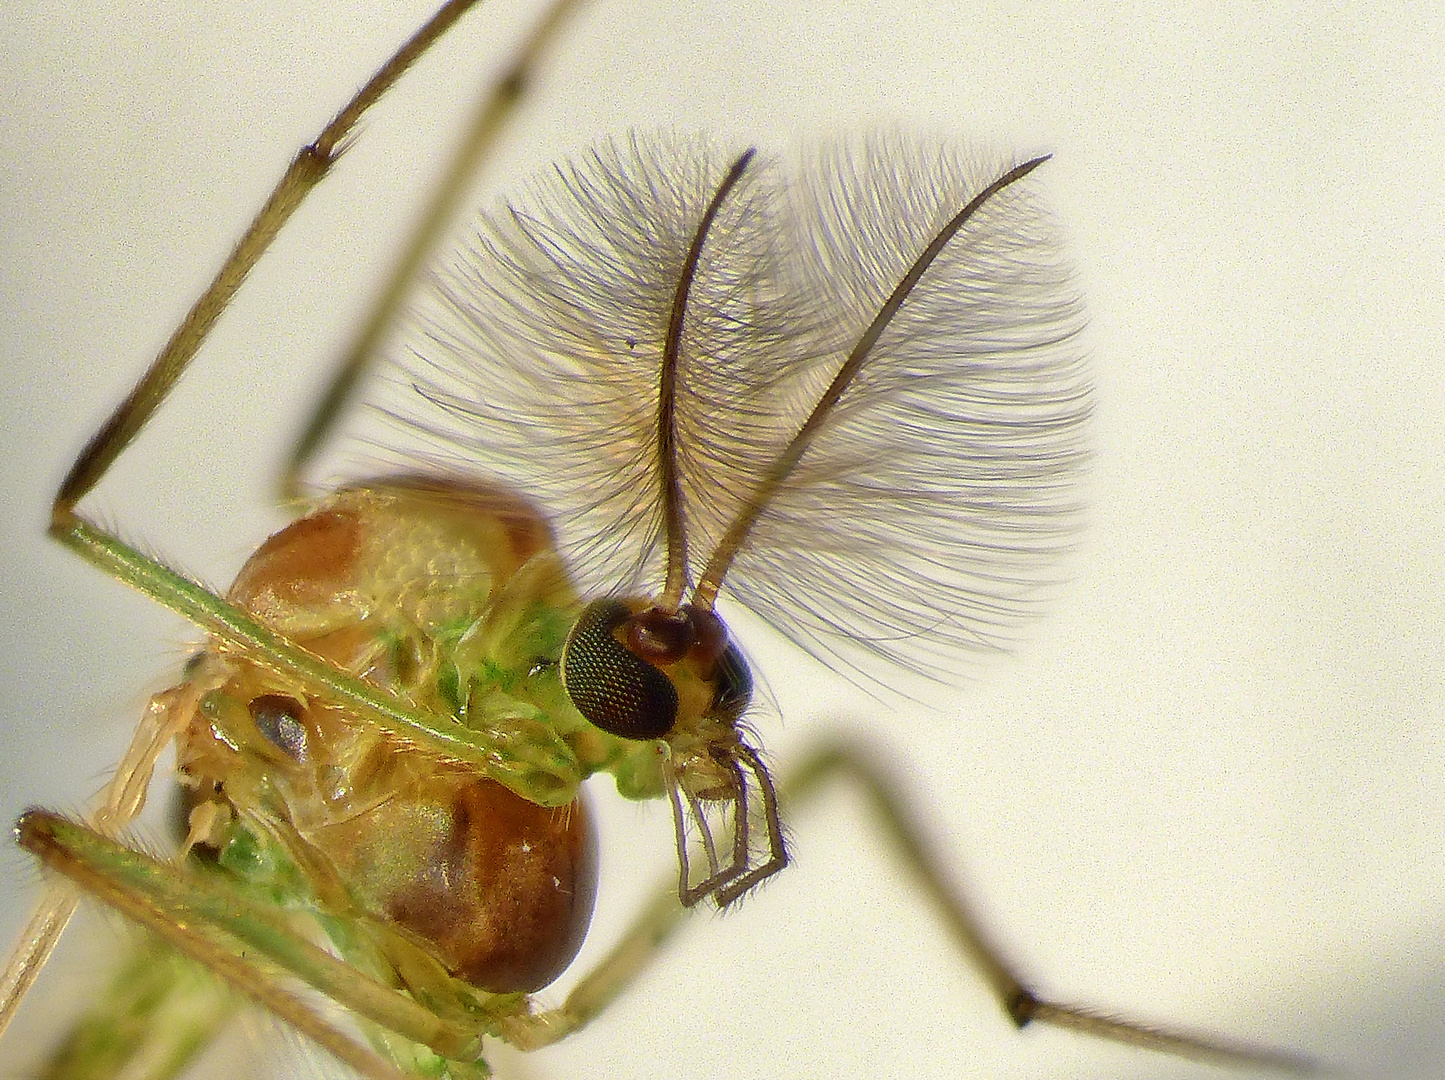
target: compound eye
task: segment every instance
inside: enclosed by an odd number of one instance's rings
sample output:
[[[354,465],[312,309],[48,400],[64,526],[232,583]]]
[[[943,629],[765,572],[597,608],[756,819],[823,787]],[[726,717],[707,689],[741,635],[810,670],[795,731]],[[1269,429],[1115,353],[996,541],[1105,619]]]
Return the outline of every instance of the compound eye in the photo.
[[[717,691],[714,703],[714,710],[717,715],[735,723],[740,719],[750,703],[753,687],[753,681],[750,668],[740,651],[728,641],[718,663],[717,678]]]
[[[665,674],[627,649],[613,632],[634,616],[620,601],[603,599],[588,604],[566,639],[561,656],[561,680],[570,699],[581,714],[600,729],[625,739],[648,740],[666,736],[676,721],[679,700],[676,688]]]

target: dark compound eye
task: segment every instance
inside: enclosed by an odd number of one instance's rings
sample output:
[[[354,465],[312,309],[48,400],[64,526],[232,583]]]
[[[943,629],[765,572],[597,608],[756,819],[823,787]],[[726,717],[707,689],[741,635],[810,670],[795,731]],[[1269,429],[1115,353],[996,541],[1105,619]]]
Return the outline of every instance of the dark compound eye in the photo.
[[[732,644],[728,643],[718,663],[717,694],[714,704],[715,713],[735,723],[741,718],[750,702],[753,686],[751,671],[741,652]]]
[[[576,709],[598,728],[620,737],[641,740],[658,738],[670,731],[676,720],[679,700],[675,686],[662,672],[627,649],[615,636],[614,630],[633,617],[627,606],[617,601],[604,599],[589,603],[568,636],[561,655],[561,676],[564,688]]]
[[[250,714],[257,728],[266,739],[296,761],[304,761],[307,755],[307,732],[301,720],[304,714],[304,706],[292,697],[276,694],[265,694],[252,699],[249,706]]]

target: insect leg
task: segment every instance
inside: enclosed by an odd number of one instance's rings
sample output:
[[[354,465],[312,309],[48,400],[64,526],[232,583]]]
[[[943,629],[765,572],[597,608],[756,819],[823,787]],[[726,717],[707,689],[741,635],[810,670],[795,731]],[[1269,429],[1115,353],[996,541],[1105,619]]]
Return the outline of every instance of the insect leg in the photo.
[[[151,934],[131,948],[123,964],[113,973],[103,994],[93,1000],[47,1059],[40,1074],[50,1080],[125,1076],[141,1080],[169,1080],[182,1074],[234,1017],[243,1000],[225,983]]]
[[[202,295],[140,382],[86,447],[72,467],[52,505],[51,535],[94,565],[170,607],[231,646],[253,653],[259,661],[279,671],[305,677],[319,693],[357,708],[359,717],[380,724],[399,738],[466,761],[535,798],[547,788],[517,783],[496,772],[495,747],[481,747],[456,725],[417,714],[390,695],[360,682],[290,643],[215,594],[125,544],[118,536],[86,520],[75,511],[76,504],[94,487],[159,406],[184,371],[241,282],[306,195],[325,176],[361,115],[390,88],[400,75],[477,0],[452,0],[403,46],[296,158],[206,291]],[[569,777],[557,794],[559,804],[571,800],[573,784]]]
[[[302,472],[328,438],[337,418],[344,413],[360,380],[365,374],[415,282],[421,268],[449,226],[471,182],[486,165],[499,136],[525,94],[533,73],[581,0],[556,0],[540,19],[507,71],[481,100],[469,128],[388,279],[380,297],[340,365],[287,460],[279,483],[283,497],[294,498],[303,494]]]
[[[80,520],[75,513],[77,503],[93,489],[174,387],[243,281],[294,212],[335,163],[359,119],[433,43],[453,25],[478,0],[450,0],[405,43],[296,157],[213,279],[137,385],[85,447],[64,480],[52,506],[51,534],[62,539]]]
[[[1029,988],[1001,956],[966,903],[950,888],[894,784],[875,763],[877,755],[850,743],[834,743],[820,748],[789,774],[782,791],[785,802],[796,805],[807,801],[833,778],[847,780],[866,795],[870,809],[883,828],[895,852],[911,872],[914,883],[930,897],[958,948],[967,956],[993,990],[1013,1022],[1021,1028],[1035,1021],[1167,1054],[1229,1066],[1258,1065],[1297,1075],[1316,1071],[1312,1063],[1296,1055],[1158,1027],[1040,998]]]
[[[818,750],[787,775],[778,792],[784,811],[797,811],[835,779],[848,781],[866,794],[870,808],[918,885],[933,901],[955,943],[983,975],[1016,1026],[1039,1022],[1166,1054],[1231,1066],[1259,1065],[1302,1076],[1315,1070],[1310,1062],[1295,1055],[1157,1027],[1043,999],[1029,989],[990,942],[966,903],[949,887],[894,785],[863,748],[848,744],[830,744]],[[622,992],[678,929],[684,910],[671,888],[662,891],[637,918],[619,943],[556,1009],[503,1021],[509,1042],[526,1050],[555,1042],[588,1023]]]
[[[90,894],[153,932],[170,946],[229,982],[234,988],[295,1026],[333,1055],[369,1077],[393,1078],[401,1074],[369,1049],[331,1025],[277,980],[276,968],[293,975],[359,1015],[446,1058],[468,1061],[478,1058],[484,1015],[469,1023],[444,1017],[299,936],[275,911],[252,901],[226,882],[208,880],[203,871],[186,872],[125,847],[85,827],[43,810],[30,810],[15,828],[20,844]]]
[[[689,909],[682,907],[676,888],[670,883],[659,891],[653,900],[633,922],[622,939],[603,960],[576,985],[561,1006],[533,1014],[521,1014],[506,1018],[499,1025],[506,1041],[521,1050],[532,1050],[555,1043],[585,1026],[618,997],[656,956],[679,926],[682,917]]]
[[[564,805],[576,795],[575,762],[560,761],[545,748],[537,749],[509,737],[507,731],[470,729],[451,718],[420,713],[391,693],[359,679],[293,643],[234,604],[71,512],[69,526],[56,537],[92,564],[165,605],[254,662],[287,677],[300,677],[317,696],[352,709],[358,722],[374,724],[402,742],[472,766],[534,802],[544,805]]]
[[[162,751],[186,724],[206,683],[198,679],[185,690],[173,689],[153,697],[127,751],[87,820],[106,835],[115,836],[139,814],[145,803],[155,764]],[[26,928],[0,976],[0,1035],[7,1029],[19,1005],[39,975],[78,905],[79,890],[68,881],[49,881]]]

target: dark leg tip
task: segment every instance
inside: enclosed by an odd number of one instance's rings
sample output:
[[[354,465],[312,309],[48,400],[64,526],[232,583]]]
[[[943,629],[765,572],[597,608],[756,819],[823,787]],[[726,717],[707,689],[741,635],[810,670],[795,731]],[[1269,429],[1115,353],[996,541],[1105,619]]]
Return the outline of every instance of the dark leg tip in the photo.
[[[1022,1029],[1028,1025],[1034,1017],[1038,1003],[1038,999],[1026,989],[1021,987],[1008,997],[1005,1003],[1008,1014],[1018,1028]]]

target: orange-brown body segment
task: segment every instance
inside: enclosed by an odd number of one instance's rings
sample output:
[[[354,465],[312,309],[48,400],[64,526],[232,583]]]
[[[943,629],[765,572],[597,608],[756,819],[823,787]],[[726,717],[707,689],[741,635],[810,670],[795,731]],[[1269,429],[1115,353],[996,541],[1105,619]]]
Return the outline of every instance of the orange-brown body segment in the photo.
[[[214,682],[181,745],[183,779],[193,790],[192,839],[221,849],[243,831],[247,843],[281,853],[301,873],[319,911],[371,929],[379,955],[395,954],[395,936],[420,946],[456,977],[490,991],[535,990],[553,980],[577,953],[590,919],[598,874],[591,812],[581,797],[558,809],[539,806],[469,767],[399,744],[316,694],[242,658],[210,653],[195,675]],[[296,642],[355,675],[384,686],[424,711],[478,723],[491,715],[526,714],[528,681],[544,678],[548,657],[527,655],[542,639],[546,615],[574,602],[551,549],[550,529],[529,503],[502,489],[472,483],[402,480],[343,491],[266,541],[240,572],[229,597]]]

